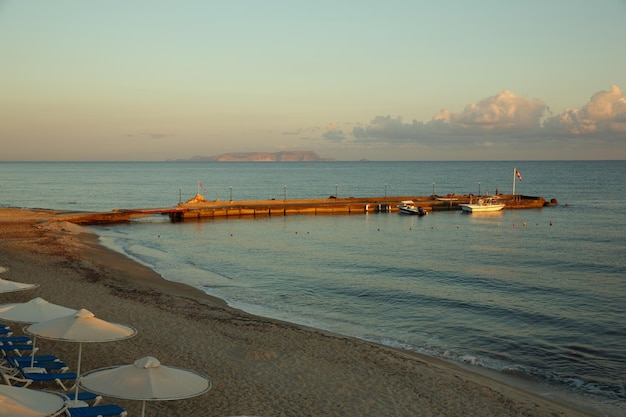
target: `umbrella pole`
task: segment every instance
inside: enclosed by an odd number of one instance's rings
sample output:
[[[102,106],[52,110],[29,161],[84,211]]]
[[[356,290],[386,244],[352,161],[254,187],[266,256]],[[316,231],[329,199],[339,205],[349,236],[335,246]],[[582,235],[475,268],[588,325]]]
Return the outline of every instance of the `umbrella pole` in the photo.
[[[79,391],[78,385],[80,377],[80,372],[82,353],[82,342],[80,342],[79,345],[78,361],[77,368],[77,375],[75,383],[75,393],[74,404],[77,405],[78,403],[78,389]]]
[[[34,359],[35,355],[36,335],[33,338],[33,346],[31,356],[31,363],[30,367],[33,368],[34,366]]]
[[[145,415],[145,409],[146,403],[145,399],[142,403],[142,412],[141,416],[144,417]]]

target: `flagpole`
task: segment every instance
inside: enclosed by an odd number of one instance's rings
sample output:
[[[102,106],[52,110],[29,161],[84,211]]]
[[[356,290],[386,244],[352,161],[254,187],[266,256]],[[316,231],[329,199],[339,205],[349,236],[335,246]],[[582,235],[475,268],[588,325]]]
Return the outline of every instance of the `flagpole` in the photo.
[[[516,168],[514,168],[513,183],[513,196],[515,196],[515,192],[516,178]]]

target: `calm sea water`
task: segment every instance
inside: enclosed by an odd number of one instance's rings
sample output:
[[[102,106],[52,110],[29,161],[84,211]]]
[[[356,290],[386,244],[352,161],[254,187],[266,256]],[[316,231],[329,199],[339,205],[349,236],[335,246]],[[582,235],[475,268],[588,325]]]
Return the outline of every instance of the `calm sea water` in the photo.
[[[202,182],[206,199],[318,198],[336,194],[343,196],[422,195],[460,193],[512,192],[514,167],[521,172],[524,181],[515,183],[517,193],[558,199],[560,205],[542,209],[506,211],[488,215],[438,212],[419,218],[392,213],[328,216],[282,216],[169,223],[168,217],[152,217],[127,224],[93,228],[105,244],[150,266],[167,279],[191,284],[250,312],[328,330],[515,375],[530,376],[541,384],[566,390],[584,403],[611,415],[626,415],[626,260],[626,161],[539,162],[387,162],[237,163],[153,162],[147,163],[0,163],[0,206],[100,211],[116,208],[172,206],[193,196]]]

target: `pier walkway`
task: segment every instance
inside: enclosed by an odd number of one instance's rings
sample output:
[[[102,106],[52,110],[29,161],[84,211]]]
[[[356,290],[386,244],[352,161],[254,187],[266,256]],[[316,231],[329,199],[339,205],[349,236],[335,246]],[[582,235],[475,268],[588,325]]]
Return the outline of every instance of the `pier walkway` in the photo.
[[[463,195],[465,196],[450,195],[446,196],[404,196],[361,198],[336,198],[293,200],[207,201],[180,203],[176,207],[154,208],[117,209],[110,212],[88,213],[65,213],[61,216],[64,220],[78,224],[100,224],[131,221],[132,219],[157,215],[168,215],[172,221],[183,221],[187,219],[272,216],[282,216],[299,214],[320,215],[343,214],[357,214],[398,211],[397,206],[401,201],[412,200],[428,211],[441,211],[460,210],[459,204],[469,203],[470,197],[477,198],[477,196]],[[546,205],[557,204],[554,199],[547,203],[543,197],[535,197],[519,195],[498,195],[506,209],[540,208]]]

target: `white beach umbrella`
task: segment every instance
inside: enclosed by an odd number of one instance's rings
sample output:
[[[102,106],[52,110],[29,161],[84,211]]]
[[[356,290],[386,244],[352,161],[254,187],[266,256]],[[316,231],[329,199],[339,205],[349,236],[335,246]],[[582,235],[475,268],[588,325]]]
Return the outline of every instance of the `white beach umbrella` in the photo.
[[[5,385],[0,385],[0,417],[30,417],[57,416],[64,412],[66,408],[65,398],[61,394],[56,394],[24,388]]]
[[[83,343],[117,341],[129,338],[135,335],[136,331],[134,328],[120,324],[112,323],[96,318],[94,314],[85,309],[80,309],[73,314],[33,324],[25,329],[26,332],[35,336],[46,339],[60,341],[75,342],[79,343],[78,361],[77,368],[77,380],[80,376],[80,371]],[[78,392],[78,384],[76,384],[76,395]]]
[[[206,393],[211,387],[210,381],[202,375],[194,371],[176,367],[163,366],[156,358],[148,356],[137,360],[133,364],[113,367],[102,368],[85,373],[79,382],[81,387],[90,392],[109,397],[143,401],[141,416],[145,415],[145,401],[153,401],[176,400],[194,397]]]
[[[77,310],[51,303],[44,299],[38,297],[24,303],[16,303],[0,305],[0,320],[22,323],[36,323],[70,315],[77,312]]]
[[[40,286],[38,284],[31,284],[23,283],[2,279],[0,277],[0,293],[4,293],[20,291],[34,289]]]
[[[54,304],[38,297],[31,300],[25,303],[17,303],[0,305],[0,319],[20,323],[36,323],[74,314],[77,310]],[[33,348],[31,356],[31,367],[34,367],[34,361],[35,351],[34,347],[36,338],[34,338]]]

